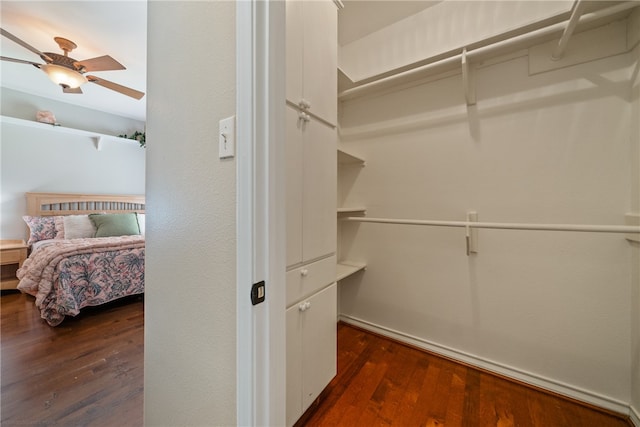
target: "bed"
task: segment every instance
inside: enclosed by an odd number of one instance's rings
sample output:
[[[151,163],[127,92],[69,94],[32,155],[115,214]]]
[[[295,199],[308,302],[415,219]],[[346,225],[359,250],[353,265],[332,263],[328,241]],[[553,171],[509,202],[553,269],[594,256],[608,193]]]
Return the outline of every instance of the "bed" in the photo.
[[[18,289],[22,292],[32,295],[43,319],[51,326],[57,326],[68,316],[76,316],[84,307],[101,305],[118,299],[144,293],[145,217],[145,205],[144,196],[72,194],[64,193],[26,193],[27,203],[27,214],[23,218],[29,229],[29,256],[18,271]]]

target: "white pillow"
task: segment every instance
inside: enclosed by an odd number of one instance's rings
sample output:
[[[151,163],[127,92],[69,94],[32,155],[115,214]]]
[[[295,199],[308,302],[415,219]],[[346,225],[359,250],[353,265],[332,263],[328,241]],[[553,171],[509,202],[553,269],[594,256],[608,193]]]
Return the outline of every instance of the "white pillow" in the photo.
[[[143,213],[136,213],[137,220],[139,228],[140,233],[141,235],[145,235],[145,214]]]
[[[96,228],[87,215],[69,215],[63,217],[64,225],[64,239],[85,238],[91,238],[95,236]]]

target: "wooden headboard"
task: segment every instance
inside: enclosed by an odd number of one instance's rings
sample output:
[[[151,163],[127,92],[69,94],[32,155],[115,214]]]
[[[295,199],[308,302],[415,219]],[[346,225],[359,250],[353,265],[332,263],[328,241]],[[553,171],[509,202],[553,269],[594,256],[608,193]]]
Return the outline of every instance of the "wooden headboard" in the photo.
[[[58,193],[30,193],[26,193],[27,203],[27,215],[34,216],[79,215],[93,213],[126,213],[130,212],[145,213],[145,199],[143,195],[102,195],[80,194]]]

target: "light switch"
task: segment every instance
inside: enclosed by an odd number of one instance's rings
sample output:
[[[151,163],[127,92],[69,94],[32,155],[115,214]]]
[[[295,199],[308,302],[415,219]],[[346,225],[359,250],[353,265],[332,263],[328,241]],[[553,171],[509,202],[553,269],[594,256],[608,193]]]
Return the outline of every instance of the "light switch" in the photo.
[[[235,116],[232,116],[225,119],[220,120],[219,125],[219,158],[223,159],[226,158],[230,158],[234,157],[235,153]]]

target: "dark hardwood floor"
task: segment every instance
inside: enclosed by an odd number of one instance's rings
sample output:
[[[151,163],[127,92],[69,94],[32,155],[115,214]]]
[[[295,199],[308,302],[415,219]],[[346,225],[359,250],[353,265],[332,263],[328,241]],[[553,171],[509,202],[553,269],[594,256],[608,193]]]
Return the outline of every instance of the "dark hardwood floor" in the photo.
[[[130,297],[101,307],[85,308],[77,318],[67,318],[59,327],[50,327],[40,318],[32,297],[19,293],[3,293],[0,299],[1,335],[1,423],[2,427],[31,425],[38,426],[143,426],[143,387],[144,303],[142,297]]]
[[[297,426],[452,426],[627,427],[633,425],[625,418],[526,386],[401,344],[341,323],[338,327],[338,374],[325,391],[320,401],[305,414]],[[31,425],[44,426],[143,426],[143,331],[144,303],[141,297],[131,298],[102,307],[86,309],[78,317],[66,319],[60,326],[52,328],[40,319],[32,297],[17,293],[4,293],[1,298],[1,423],[2,427]]]
[[[470,426],[603,427],[633,426],[627,418],[585,405],[442,358],[339,322],[338,327],[338,372],[336,377],[324,391],[318,403],[310,408],[296,426],[404,426]]]

